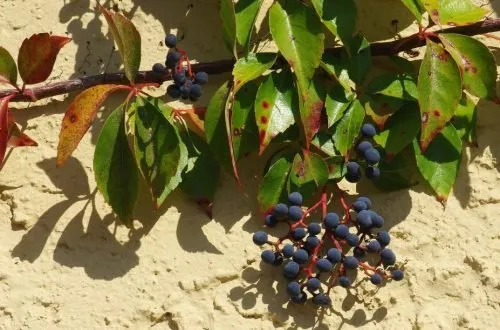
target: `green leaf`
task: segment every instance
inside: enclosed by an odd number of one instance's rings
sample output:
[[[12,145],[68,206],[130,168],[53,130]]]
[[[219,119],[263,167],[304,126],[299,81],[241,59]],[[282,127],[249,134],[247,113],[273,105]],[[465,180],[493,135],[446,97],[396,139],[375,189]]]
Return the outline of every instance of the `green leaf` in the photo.
[[[382,152],[381,160],[378,165],[381,172],[380,177],[376,180],[370,180],[377,189],[386,192],[391,192],[409,188],[418,184],[417,178],[419,173],[417,168],[413,146],[409,146],[401,152],[395,155],[395,157],[389,157]]]
[[[326,95],[325,86],[325,82],[316,77],[314,77],[306,91],[302,90],[299,95],[300,105],[300,113],[302,124],[305,134],[306,142],[307,146],[319,130],[321,122],[321,114],[324,107]]]
[[[420,143],[421,147],[424,152],[429,144],[433,139],[450,120],[462,96],[462,90],[460,72],[455,62],[440,44],[427,40],[427,49],[422,63],[420,68],[418,80],[419,101],[422,125]]]
[[[422,6],[419,0],[401,0],[402,2],[410,11],[415,17],[419,24],[422,20],[422,15],[425,11],[425,10]]]
[[[236,48],[236,35],[237,31],[236,22],[236,16],[234,4],[233,0],[220,0],[220,9],[219,13],[222,21],[222,25],[223,39],[228,50],[232,53],[235,58],[238,58]]]
[[[310,8],[303,4],[298,0],[286,0],[273,4],[269,12],[269,23],[270,29],[273,39],[284,58],[286,59],[296,75],[300,91],[304,94],[307,90],[310,81],[319,65],[324,49],[324,36],[321,23],[318,17]]]
[[[328,156],[337,156],[339,155],[337,151],[335,149],[334,142],[332,138],[329,134],[320,131],[315,137],[312,141],[312,145],[320,150]]]
[[[347,63],[343,61],[338,57],[331,53],[325,53],[322,58],[322,60],[320,64],[323,69],[331,76],[335,79],[343,86],[345,90],[351,90],[351,88],[354,84],[349,77]],[[347,55],[343,56],[346,57]]]
[[[269,170],[266,174],[262,179],[259,186],[258,196],[257,198],[262,210],[268,210],[274,205],[278,203],[286,185],[291,168],[291,163],[285,158],[280,158],[271,166]]]
[[[123,111],[124,106],[122,104],[109,115],[104,124],[96,144],[93,163],[96,183],[99,190],[108,204],[109,204],[122,222],[129,226],[131,225],[135,205],[137,200],[139,188],[139,172],[136,165],[133,153],[131,152],[125,130],[124,114]]]
[[[453,124],[456,129],[458,134],[463,141],[470,143],[473,145],[477,145],[477,134],[476,130],[477,114],[477,107],[473,100],[466,94],[464,92],[462,99],[459,104],[455,112],[453,120]]]
[[[109,11],[99,4],[98,5],[100,10],[104,15],[110,28],[123,60],[125,73],[130,82],[134,82],[141,63],[141,36],[132,22],[121,14]]]
[[[240,58],[235,64],[233,69],[234,85],[235,93],[243,86],[248,82],[253,80],[259,77],[263,74],[273,66],[277,58],[277,53],[249,53],[246,57]]]
[[[411,75],[406,73],[400,74],[393,73],[389,73],[378,77],[372,80],[367,87],[367,93],[383,95],[390,97],[413,101],[418,100],[418,95],[417,82],[415,78]]]
[[[420,128],[420,119],[418,107],[414,103],[400,110],[390,117],[384,131],[378,133],[374,138],[377,143],[383,147],[388,157],[392,157],[401,151],[414,140],[418,133]]]
[[[302,158],[300,154],[296,154],[292,166],[289,178],[288,189],[288,193],[296,191],[301,193],[304,199],[309,199],[316,192],[317,188],[326,184],[329,177],[329,173],[328,166],[324,160],[318,155],[305,150],[304,149]]]
[[[335,124],[340,120],[345,112],[348,108],[354,98],[354,94],[349,90],[344,89],[340,84],[337,84],[332,86],[326,96],[325,106],[328,119],[328,128],[332,127]]]
[[[259,135],[257,126],[255,120],[255,115],[254,104],[256,97],[258,86],[254,83],[249,83],[240,90],[235,96],[233,104],[233,108],[231,121],[233,150],[235,159],[237,160],[242,158],[245,154],[257,151],[259,150]]]
[[[344,165],[344,158],[341,156],[333,156],[335,157],[330,157],[325,159],[325,161],[328,167],[329,175],[328,180],[330,181],[337,182],[341,181],[347,172],[346,173],[346,168]]]
[[[436,137],[429,145],[423,154],[416,139],[413,144],[418,167],[422,175],[433,189],[439,201],[445,204],[449,194],[455,182],[461,157],[462,143],[458,134],[454,126],[449,123]]]
[[[359,100],[354,100],[345,114],[335,127],[335,131],[333,137],[333,139],[335,142],[336,149],[347,159],[349,154],[349,151],[352,147],[354,141],[359,133],[365,117],[365,111]]]
[[[310,0],[326,28],[342,41],[344,45],[348,45],[350,42],[356,29],[356,24],[357,12],[356,3],[352,0],[335,1],[327,0]]]
[[[487,9],[474,5],[471,0],[421,0],[422,3],[432,20],[437,24],[458,26],[463,25],[470,25],[480,20],[488,13]]]
[[[197,134],[189,134],[185,130],[181,136],[187,147],[189,155],[188,165],[180,185],[181,190],[200,205],[199,206],[204,208],[211,218],[211,207],[219,180],[220,174],[220,167],[213,156],[207,143],[201,139]]]
[[[252,34],[255,28],[255,23],[260,9],[262,5],[262,0],[239,0],[235,5],[236,33],[236,37],[239,44],[246,50],[248,50],[251,39]]]
[[[134,143],[136,160],[142,175],[147,183],[150,190],[155,207],[158,208],[162,205],[168,195],[178,186],[181,181],[181,173],[187,165],[188,159],[187,149],[180,137],[176,128],[164,114],[157,108],[153,104],[139,98],[135,100],[136,106]]]
[[[8,51],[4,48],[0,46],[0,83],[5,82],[3,83],[17,84],[17,67],[15,61]]]
[[[372,64],[372,60],[370,46],[369,42],[361,35],[356,35],[352,40],[348,47],[348,52],[350,56],[348,68],[348,75],[352,81],[359,85],[362,84],[365,79],[370,71]]]
[[[297,100],[293,83],[293,76],[289,70],[284,70],[279,73],[273,73],[267,76],[259,88],[255,100],[255,113],[259,134],[259,142],[260,146],[259,153],[262,154],[274,137],[281,133],[285,132],[289,127],[295,123],[293,108],[296,107]]]
[[[498,100],[496,89],[497,68],[494,57],[490,50],[481,42],[471,37],[458,34],[439,34],[439,37],[446,49],[451,55],[459,67],[462,77],[464,88],[472,94],[480,98],[494,100]]]

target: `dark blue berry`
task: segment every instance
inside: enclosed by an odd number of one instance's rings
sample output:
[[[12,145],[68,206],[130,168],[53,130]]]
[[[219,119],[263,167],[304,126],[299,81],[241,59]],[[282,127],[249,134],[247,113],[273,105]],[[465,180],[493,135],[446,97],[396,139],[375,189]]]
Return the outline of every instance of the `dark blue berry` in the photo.
[[[392,279],[396,281],[401,281],[404,277],[404,272],[402,270],[396,269],[391,272]]]
[[[331,301],[329,296],[323,293],[319,293],[312,298],[312,302],[316,305],[321,306],[327,306],[329,305]]]
[[[166,59],[166,63],[165,63],[167,67],[172,69],[173,68],[177,65],[180,60],[181,56],[178,52],[174,51],[173,51],[169,53],[168,54]]]
[[[333,263],[337,263],[341,261],[342,255],[340,251],[336,248],[330,248],[327,252],[327,259],[331,261]]]
[[[395,264],[396,260],[396,256],[393,251],[387,248],[385,248],[380,252],[380,256],[383,263],[386,266]]]
[[[288,214],[288,207],[287,205],[283,203],[278,203],[280,204],[276,204],[273,209],[273,214],[277,217],[279,218],[284,217]]]
[[[385,246],[389,245],[391,238],[390,239],[390,234],[386,231],[379,231],[376,238],[379,243],[383,246],[385,247]]]
[[[265,219],[265,225],[268,227],[272,228],[276,226],[278,222],[277,218],[274,215],[268,214]]]
[[[287,291],[289,295],[293,297],[298,296],[301,294],[301,286],[298,282],[294,281],[291,281],[287,286]]]
[[[303,292],[301,292],[300,295],[292,297],[291,296],[291,301],[297,304],[304,304],[307,300],[307,295]]]
[[[356,162],[352,161],[348,161],[346,165],[346,170],[348,175],[358,175],[360,172],[360,165]]]
[[[366,160],[368,164],[373,165],[377,164],[380,160],[380,155],[378,151],[374,148],[369,148],[371,149],[367,149],[364,153],[365,160]]]
[[[289,194],[288,199],[291,205],[301,206],[303,201],[302,195],[298,192],[291,192],[293,193]]]
[[[379,168],[377,167],[372,167],[370,166],[365,169],[365,176],[370,179],[376,179],[380,177],[381,173]]]
[[[152,71],[159,74],[164,74],[166,70],[165,66],[163,64],[159,63],[155,63],[152,68]]]
[[[288,279],[294,279],[298,276],[300,269],[300,268],[299,264],[293,261],[290,261],[284,266],[283,271],[283,276]]]
[[[362,126],[361,131],[362,135],[366,138],[371,138],[375,136],[376,134],[376,128],[371,124],[367,123]]]
[[[306,282],[306,286],[309,291],[314,292],[320,289],[321,285],[321,283],[319,279],[315,278],[311,278]]]
[[[268,241],[268,235],[266,232],[262,231],[257,231],[259,232],[254,233],[253,238],[253,242],[257,245],[261,246],[267,243]]]
[[[365,257],[366,253],[367,252],[363,249],[359,247],[355,247],[353,251],[353,254],[355,258],[360,259],[364,257]]]
[[[373,147],[372,144],[368,141],[363,141],[359,143],[357,147],[357,151],[361,153],[365,153],[363,152],[368,149]]]
[[[378,213],[373,212],[371,215],[372,221],[372,223],[374,227],[379,228],[383,227],[384,223],[384,218],[377,214]]]
[[[332,213],[328,213],[325,218],[324,221],[325,228],[332,230],[336,228],[339,225],[340,221],[339,217],[336,213],[330,212]]]
[[[274,264],[276,261],[276,256],[274,252],[270,250],[264,250],[261,254],[261,258],[264,263],[269,264]]]
[[[351,283],[351,280],[346,276],[340,276],[339,279],[339,283],[342,287],[346,288],[350,287]]]
[[[352,206],[355,211],[356,212],[358,212],[369,209],[368,208],[367,205],[365,202],[361,201],[358,200],[352,204]]]
[[[294,261],[299,264],[303,264],[307,263],[309,259],[309,255],[307,251],[303,249],[297,249],[293,254],[293,261]]]
[[[305,237],[307,233],[305,229],[306,228],[297,228],[292,231],[292,238],[295,240],[301,240]]]
[[[359,265],[359,260],[353,256],[349,256],[344,259],[344,266],[348,269],[357,269],[357,268]]]
[[[192,84],[192,82],[188,80],[184,85],[180,87],[181,93],[181,97],[184,99],[188,99],[189,97],[190,91]]]
[[[327,259],[320,259],[316,261],[316,266],[319,272],[329,272],[332,270],[333,266],[331,262]]]
[[[358,245],[359,244],[359,240],[358,236],[352,233],[348,233],[345,239],[348,244],[353,247]]]
[[[290,220],[294,221],[298,221],[302,219],[303,214],[302,209],[298,206],[294,205],[290,207],[288,211],[288,216]]]
[[[360,181],[361,177],[361,175],[359,174],[354,175],[348,174],[346,174],[345,177],[346,180],[351,183],[356,183]]]
[[[361,201],[366,203],[368,209],[371,209],[372,208],[372,204],[371,200],[367,197],[362,196],[357,198],[357,201]]]
[[[185,71],[178,71],[173,74],[173,79],[175,84],[179,86],[181,86],[185,84],[186,83],[187,79]]]
[[[369,242],[367,246],[367,250],[372,253],[376,253],[380,251],[381,250],[381,246],[379,242],[377,240],[373,240]]]
[[[348,234],[349,234],[349,230],[348,226],[341,224],[335,230],[334,234],[337,238],[341,239],[345,239]]]
[[[207,83],[208,81],[208,74],[205,72],[197,72],[195,75],[195,80],[198,84],[203,85]]]
[[[287,258],[291,258],[292,257],[295,250],[293,245],[289,244],[287,244],[283,246],[282,250],[283,256]]]
[[[314,236],[309,236],[306,240],[306,246],[309,248],[313,249],[317,247],[320,243],[320,239],[318,237]]]
[[[198,100],[201,96],[202,94],[202,89],[200,85],[198,84],[193,84],[190,89],[189,98],[194,101]]]
[[[371,283],[375,285],[380,285],[382,283],[383,279],[381,275],[377,273],[373,274],[370,278]]]
[[[308,225],[308,233],[311,235],[319,235],[317,234],[321,233],[321,225],[322,224],[313,222]]]
[[[370,212],[366,210],[362,210],[364,211],[359,212],[356,217],[356,221],[362,230],[367,230],[371,228],[372,226],[372,220],[370,214]]]
[[[172,48],[176,46],[177,42],[177,38],[176,36],[172,34],[168,34],[165,39],[165,45],[170,48]]]
[[[167,87],[167,94],[171,97],[175,99],[177,99],[181,97],[181,91],[179,87],[175,85],[171,85]]]
[[[275,263],[274,261],[273,265],[278,266],[282,264],[284,260],[283,256],[281,254],[277,253],[275,253],[275,258],[276,256]]]

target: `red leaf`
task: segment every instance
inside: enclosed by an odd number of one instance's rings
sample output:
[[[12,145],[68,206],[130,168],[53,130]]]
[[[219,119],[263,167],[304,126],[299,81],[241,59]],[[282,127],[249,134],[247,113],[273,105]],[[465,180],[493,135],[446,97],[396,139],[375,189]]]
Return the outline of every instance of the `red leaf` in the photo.
[[[45,81],[50,75],[53,69],[56,58],[61,48],[73,39],[62,36],[53,36],[47,33],[42,33],[33,35],[29,39],[25,39],[22,44],[19,52],[18,61],[19,72],[25,84],[35,84]]]
[[[9,112],[9,135],[8,146],[13,148],[18,147],[23,147],[38,146],[38,143],[25,134],[21,132],[21,131],[17,125],[14,120],[14,116]]]
[[[59,140],[57,159],[57,166],[61,166],[71,155],[78,145],[80,141],[89,128],[95,118],[97,113],[105,99],[113,92],[119,89],[128,89],[131,87],[120,85],[99,85],[88,89],[79,94],[73,101],[68,108],[63,119]]]

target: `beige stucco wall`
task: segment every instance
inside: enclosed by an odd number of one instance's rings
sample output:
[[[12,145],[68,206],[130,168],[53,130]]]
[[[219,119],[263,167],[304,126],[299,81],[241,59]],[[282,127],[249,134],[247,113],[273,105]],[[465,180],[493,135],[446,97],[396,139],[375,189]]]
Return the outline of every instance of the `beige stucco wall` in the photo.
[[[164,320],[155,327],[165,329],[298,329],[307,328],[326,329],[364,327],[368,329],[453,329],[457,328],[496,329],[500,318],[500,233],[500,164],[500,110],[497,105],[480,103],[478,135],[479,148],[467,151],[454,192],[445,211],[423,187],[390,194],[370,193],[378,209],[392,227],[394,249],[406,262],[407,279],[374,290],[371,285],[361,285],[346,295],[345,289],[334,289],[333,308],[321,313],[312,308],[287,305],[279,271],[259,267],[259,249],[251,244],[251,235],[261,224],[254,198],[245,197],[229,178],[225,177],[216,196],[213,222],[209,221],[179,193],[173,194],[159,212],[152,212],[147,195],[142,196],[138,213],[145,222],[142,228],[131,234],[118,225],[100,196],[92,197],[95,188],[92,167],[94,145],[101,122],[97,121],[65,168],[55,169],[55,159],[60,123],[70,98],[58,97],[33,104],[16,106],[15,115],[26,130],[39,144],[39,148],[14,150],[0,176],[0,329],[147,329],[158,319]],[[15,55],[22,40],[33,33],[47,31],[71,36],[74,40],[60,53],[51,82],[78,75],[102,72],[109,61],[108,71],[118,71],[120,60],[116,51],[110,56],[112,47],[103,18],[95,12],[95,0],[0,0],[0,43]],[[182,45],[195,60],[207,61],[229,57],[222,43],[215,0],[114,0],[119,8],[131,13],[143,37],[143,69],[163,59],[165,50],[160,43],[166,31],[179,28],[185,38]],[[389,38],[395,32],[391,20],[397,19],[400,30],[411,24],[411,19],[397,0],[359,0],[363,28],[371,40]],[[243,180],[250,196],[255,196],[257,180],[251,168],[245,168]],[[210,95],[224,76],[213,77],[205,95]],[[193,5],[186,17],[185,12],[189,4]],[[499,58],[498,48],[492,49]]]

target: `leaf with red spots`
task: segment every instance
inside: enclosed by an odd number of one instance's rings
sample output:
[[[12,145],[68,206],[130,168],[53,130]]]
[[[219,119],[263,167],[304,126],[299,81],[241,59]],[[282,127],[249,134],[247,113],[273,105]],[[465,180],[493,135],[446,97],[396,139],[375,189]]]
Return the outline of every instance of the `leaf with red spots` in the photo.
[[[494,57],[490,50],[481,42],[471,37],[458,34],[440,34],[439,37],[446,49],[451,55],[457,64],[460,70],[465,90],[478,97],[484,99],[488,99],[498,101],[496,89],[497,68]]]
[[[106,19],[122,57],[124,64],[124,70],[127,77],[132,84],[135,81],[136,75],[139,69],[141,61],[141,36],[132,22],[121,14],[112,12],[106,9],[98,3],[99,9]]]
[[[488,10],[475,5],[471,0],[421,0],[423,6],[424,6],[430,17],[436,24],[445,25],[470,25],[482,19],[488,12]]]
[[[277,53],[249,53],[246,57],[240,58],[235,64],[233,69],[234,89],[235,93],[243,86],[248,82],[253,80],[259,77],[263,74],[273,66],[277,58]]]
[[[386,123],[390,116],[397,112],[405,103],[403,99],[389,97],[384,95],[374,94],[370,95],[364,95],[363,100],[366,113],[372,119],[379,129],[384,129]]]
[[[181,137],[187,147],[189,156],[188,164],[180,185],[181,190],[197,203],[201,210],[206,213],[209,218],[212,218],[212,209],[215,192],[219,181],[220,173],[220,167],[210,150],[209,146],[203,139],[196,135],[183,131]]]
[[[422,20],[422,15],[425,11],[425,10],[420,2],[420,0],[401,0],[402,2],[410,11],[415,17],[419,24]]]
[[[255,100],[255,115],[259,133],[260,145],[259,153],[262,154],[274,137],[281,133],[285,132],[289,127],[295,123],[294,114],[294,109],[297,104],[297,99],[293,82],[293,76],[289,70],[284,70],[279,73],[272,73],[265,78],[258,90]]]
[[[95,175],[96,185],[106,201],[124,224],[130,227],[132,223],[132,219],[135,206],[139,192],[139,172],[136,164],[134,155],[131,151],[125,129],[124,105],[122,104],[112,112],[107,118],[102,128],[97,141],[94,154],[93,166]]]
[[[285,188],[292,165],[286,158],[280,158],[271,166],[261,181],[259,186],[257,198],[262,211],[266,211],[279,202],[280,198],[284,195]]]
[[[15,61],[8,51],[4,48],[0,46],[0,83],[7,83],[15,85],[17,81],[17,69]]]
[[[335,124],[340,120],[345,112],[348,108],[355,96],[351,91],[343,88],[340,84],[336,84],[331,87],[326,96],[325,106],[328,119],[328,128],[332,127]]]
[[[69,42],[71,41],[71,38],[60,36],[54,36],[47,33],[33,34],[31,37],[24,40],[20,48],[18,58],[18,64],[19,72],[25,84],[35,84],[45,81],[50,75],[52,71],[58,54],[61,48]]]
[[[297,154],[294,159],[291,170],[287,189],[289,193],[297,191],[300,192],[305,200],[309,199],[316,192],[319,187],[321,187],[327,183],[329,176],[328,166],[321,156],[306,150],[304,150],[303,155]]]
[[[324,25],[330,32],[341,40],[344,45],[348,45],[351,40],[356,28],[357,10],[356,4],[354,0],[333,1],[329,0],[312,0],[311,2]]]
[[[422,63],[420,68],[418,80],[419,101],[421,116],[421,132],[420,143],[421,147],[424,152],[429,144],[439,133],[451,119],[456,108],[462,96],[462,86],[460,74],[457,65],[448,52],[439,44],[427,40],[427,49]]]
[[[452,124],[448,124],[436,137],[429,145],[425,152],[421,151],[418,141],[415,139],[413,144],[417,165],[422,175],[433,189],[439,201],[445,204],[449,194],[455,182],[460,162],[462,150],[462,142],[455,128]]]
[[[102,104],[109,95],[113,92],[120,89],[128,88],[127,86],[115,85],[98,85],[85,90],[76,97],[69,106],[63,119],[59,139],[57,158],[57,166],[61,166],[71,155],[78,145],[80,141],[88,130]]]
[[[334,128],[333,140],[334,140],[336,149],[347,159],[350,151],[357,136],[358,136],[365,117],[365,111],[359,100],[354,100],[351,104],[349,108],[342,118],[337,124]]]
[[[297,0],[288,0],[281,2],[275,2],[272,6],[269,12],[269,23],[270,29],[273,39],[281,53],[293,69],[298,82],[299,90],[305,97],[311,80],[314,75],[316,68],[319,66],[324,49],[324,35],[322,31],[322,24],[315,12],[309,7]],[[307,117],[302,117],[303,121],[307,119]]]
[[[415,139],[420,129],[420,117],[418,108],[416,103],[412,103],[400,110],[390,117],[384,130],[378,133],[374,138],[375,141],[384,148],[385,152],[391,157],[400,152]]]
[[[238,42],[246,51],[249,47],[252,35],[255,29],[255,23],[260,9],[262,5],[263,0],[240,0],[234,5],[235,7],[236,33],[236,38]]]
[[[463,141],[467,142],[477,147],[477,132],[476,128],[477,116],[477,106],[473,100],[468,95],[464,93],[462,99],[459,104],[454,114],[453,120],[453,124],[457,130],[457,132]]]
[[[233,105],[231,123],[233,150],[235,160],[241,159],[245,155],[259,150],[259,135],[257,126],[255,120],[255,112],[254,107],[258,86],[254,83],[250,83],[246,85],[236,93]]]
[[[403,73],[388,73],[371,80],[366,89],[366,93],[373,94],[383,95],[388,97],[397,98],[410,101],[416,101],[418,97],[417,81],[411,74]]]
[[[236,21],[236,17],[235,6],[233,0],[220,0],[220,5],[219,10],[220,18],[222,22],[223,39],[226,46],[233,56],[237,58],[236,42],[237,38]]]
[[[148,185],[155,208],[159,208],[174,189],[179,185],[182,180],[181,176],[188,163],[188,153],[187,148],[181,139],[178,131],[176,127],[159,107],[155,106],[155,104],[139,97],[130,105],[135,108],[134,151],[136,162],[140,172]]]
[[[319,130],[321,122],[321,115],[324,108],[326,95],[325,82],[316,77],[311,82],[306,91],[302,91],[299,98],[300,102],[300,111],[301,119],[305,134],[306,144],[308,146],[316,134]]]

